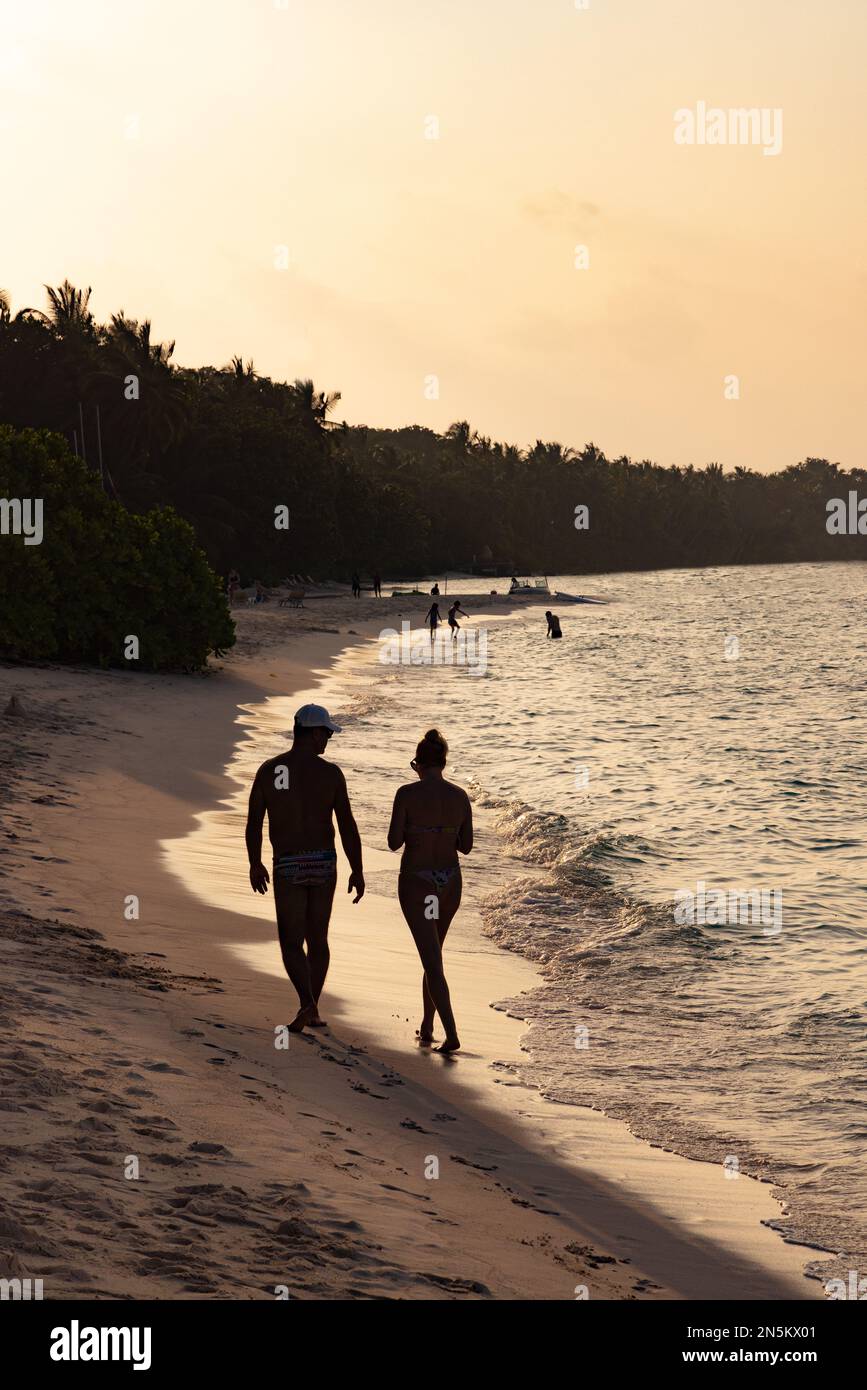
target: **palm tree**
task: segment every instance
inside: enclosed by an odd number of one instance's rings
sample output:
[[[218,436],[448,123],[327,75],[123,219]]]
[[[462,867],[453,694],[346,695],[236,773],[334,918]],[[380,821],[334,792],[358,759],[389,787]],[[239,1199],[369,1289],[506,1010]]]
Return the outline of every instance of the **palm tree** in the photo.
[[[292,388],[297,416],[306,426],[318,429],[328,423],[326,417],[334,408],[341,398],[341,392],[316,392],[312,379],[295,379]]]
[[[66,278],[58,289],[45,285],[49,303],[49,312],[33,311],[50,324],[56,334],[61,338],[90,337],[94,336],[95,327],[93,316],[89,308],[89,302],[92,291],[90,287],[84,290],[77,289]]]
[[[92,390],[105,412],[108,434],[113,440],[117,454],[113,461],[114,474],[125,502],[140,504],[159,491],[156,469],[159,460],[180,433],[185,415],[186,393],[182,379],[171,364],[175,343],[162,344],[152,341],[152,326],[149,320],[139,322],[126,316],[122,310],[114,315],[102,335],[104,348],[100,369],[92,384]],[[131,376],[137,380],[138,394],[130,400],[125,393],[124,383]]]
[[[255,370],[253,361],[251,360],[244,364],[242,356],[235,355],[231,358],[229,366],[226,370],[231,370],[234,374],[236,382],[243,384],[255,380],[257,375]]]
[[[445,438],[456,445],[461,453],[471,448],[478,438],[477,433],[473,430],[468,421],[455,421],[450,425],[445,433]]]

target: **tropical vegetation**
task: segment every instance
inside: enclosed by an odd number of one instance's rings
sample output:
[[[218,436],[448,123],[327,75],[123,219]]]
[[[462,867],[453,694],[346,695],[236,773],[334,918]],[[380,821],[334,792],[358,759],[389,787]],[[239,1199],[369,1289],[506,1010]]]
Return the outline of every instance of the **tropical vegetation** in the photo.
[[[48,290],[47,307],[12,310],[7,297],[0,297],[0,422],[58,432],[82,458],[108,498],[134,516],[169,506],[192,526],[212,568],[222,576],[237,567],[244,581],[277,582],[290,573],[347,579],[354,569],[407,577],[470,567],[554,573],[867,557],[867,537],[828,535],[827,502],[855,490],[867,498],[866,472],[812,456],[771,474],[741,467],[726,472],[715,462],[685,467],[606,457],[592,442],[579,449],[540,439],[530,449],[493,441],[461,420],[442,434],[416,425],[395,429],[351,427],[334,419],[340,395],[316,390],[311,380],[274,381],[237,355],[225,366],[180,367],[173,362],[174,343],[155,342],[150,323],[119,312],[98,324],[90,308],[90,291],[66,283]],[[275,508],[288,508],[288,530],[275,526]],[[578,506],[589,508],[589,527],[575,528]]]

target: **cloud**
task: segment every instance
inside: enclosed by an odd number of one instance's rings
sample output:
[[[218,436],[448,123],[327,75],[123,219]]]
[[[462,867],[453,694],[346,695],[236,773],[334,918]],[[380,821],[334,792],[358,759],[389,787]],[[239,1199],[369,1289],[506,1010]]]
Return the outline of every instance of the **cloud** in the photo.
[[[530,219],[546,227],[552,228],[573,227],[576,222],[582,221],[588,217],[598,217],[601,209],[590,201],[580,199],[572,194],[553,189],[521,200],[520,210]]]

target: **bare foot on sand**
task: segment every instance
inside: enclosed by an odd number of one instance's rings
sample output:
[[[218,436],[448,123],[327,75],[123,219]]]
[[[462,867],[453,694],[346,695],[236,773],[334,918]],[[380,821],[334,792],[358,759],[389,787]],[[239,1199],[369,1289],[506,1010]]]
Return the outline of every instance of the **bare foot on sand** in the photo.
[[[316,1005],[309,1005],[301,1008],[293,1021],[288,1027],[288,1031],[295,1033],[299,1033],[303,1030],[305,1026],[310,1026],[317,1015]]]
[[[434,1036],[432,1028],[427,1028],[423,1023],[420,1028],[416,1030],[416,1038],[419,1046],[423,1046],[432,1045]]]
[[[451,1038],[447,1037],[441,1045],[435,1049],[436,1052],[446,1054],[453,1053],[459,1050],[461,1045],[457,1035]]]
[[[314,1012],[314,1016],[310,1020],[308,1026],[316,1028],[323,1028],[327,1027],[326,1021],[322,1019],[318,1011],[317,1007]]]

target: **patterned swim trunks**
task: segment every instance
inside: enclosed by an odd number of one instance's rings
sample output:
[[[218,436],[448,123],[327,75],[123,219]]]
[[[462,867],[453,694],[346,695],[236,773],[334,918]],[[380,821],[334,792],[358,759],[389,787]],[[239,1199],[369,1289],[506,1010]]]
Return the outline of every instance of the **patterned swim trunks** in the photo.
[[[335,850],[312,850],[294,854],[282,855],[274,859],[274,877],[294,886],[311,886],[328,884],[336,875],[337,867],[337,856]]]

